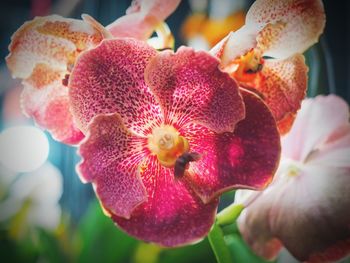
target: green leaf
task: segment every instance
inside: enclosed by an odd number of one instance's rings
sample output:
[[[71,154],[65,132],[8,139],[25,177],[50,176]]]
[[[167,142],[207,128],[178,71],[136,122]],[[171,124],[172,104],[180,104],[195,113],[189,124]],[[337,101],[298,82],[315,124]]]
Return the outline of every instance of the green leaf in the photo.
[[[69,258],[65,254],[57,239],[53,234],[48,232],[43,229],[37,229],[38,238],[39,240],[38,245],[40,256],[39,258],[46,259],[43,261],[46,261],[52,263],[56,263],[67,262]]]
[[[329,60],[329,55],[325,45],[322,45],[322,41],[313,46],[307,51],[305,53],[306,63],[309,67],[308,80],[308,88],[307,93],[308,97],[314,97],[320,94],[336,93],[334,85],[334,75],[332,67]]]
[[[232,255],[233,261],[231,262],[240,262],[259,263],[271,263],[271,261],[267,261],[254,254],[239,234],[240,233],[234,233],[225,236],[225,241]]]
[[[222,210],[219,214],[218,212],[216,219],[217,219],[217,224],[222,226],[231,224],[236,221],[236,220],[244,208],[244,206],[240,204],[231,204],[231,205]]]
[[[160,254],[158,260],[159,263],[207,263],[205,262],[211,263],[216,262],[215,257],[209,244],[208,239],[204,239],[204,240],[196,244],[183,247],[179,248],[167,249],[163,249]]]
[[[146,243],[140,242],[140,243],[135,251],[134,255],[133,260],[134,263],[154,263],[158,262],[158,259],[162,250],[162,248],[154,244],[150,243]]]
[[[33,262],[37,262],[38,256],[39,255],[37,247],[30,239],[24,239],[20,241],[16,241],[9,238],[9,233],[4,230],[0,230],[0,249],[1,261],[6,262],[25,262],[29,263]]]
[[[77,259],[77,262],[111,262],[115,263],[120,262],[130,262],[134,251],[138,241],[124,233],[116,227],[111,219],[104,215],[98,202],[95,199],[90,206],[87,212],[81,221],[78,230],[78,240],[80,244],[80,252]]]
[[[227,246],[225,241],[223,232],[220,226],[215,222],[211,230],[208,235],[208,238],[211,246],[216,258],[218,263],[230,263],[234,262],[232,259],[230,252]]]

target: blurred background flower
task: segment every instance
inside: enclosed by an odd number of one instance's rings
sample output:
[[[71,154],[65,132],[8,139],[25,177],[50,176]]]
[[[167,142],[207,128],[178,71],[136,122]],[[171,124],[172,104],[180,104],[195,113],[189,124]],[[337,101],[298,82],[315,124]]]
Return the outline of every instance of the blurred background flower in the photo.
[[[32,172],[19,174],[15,175],[9,171],[2,170],[1,177],[10,177],[7,173],[11,173],[12,182],[8,182],[8,188],[4,195],[6,197],[0,203],[0,207],[1,213],[0,218],[0,222],[6,225],[8,229],[10,237],[16,239],[22,238],[33,228],[38,227],[53,231],[58,227],[61,217],[61,209],[58,202],[62,194],[62,176],[59,170],[48,162]]]
[[[197,50],[209,50],[228,34],[232,31],[235,31],[245,24],[245,11],[249,6],[249,1],[241,0],[234,0],[236,1],[228,0],[215,1],[203,0],[188,0],[192,12],[185,20],[182,25],[181,31],[181,35],[186,44]]]
[[[238,219],[238,224],[240,231],[247,242],[258,255],[268,259],[275,259],[283,245],[297,258],[302,261],[315,262],[327,262],[340,259],[350,252],[350,230],[349,226],[350,214],[347,209],[350,205],[350,136],[349,107],[340,97],[329,95],[304,100],[291,131],[282,138],[282,155],[280,165],[273,181],[264,191],[258,192],[241,190],[237,191],[240,198],[236,198],[235,203],[243,203],[246,207]]]
[[[75,153],[76,149],[56,142],[50,136],[34,127],[33,123],[22,114],[19,105],[19,97],[22,87],[12,79],[2,58],[0,73],[0,111],[1,115],[0,128],[1,134],[0,165],[0,253],[3,260],[10,262],[132,262],[138,263],[157,262],[215,262],[215,258],[206,239],[198,244],[178,249],[164,249],[157,246],[137,241],[118,230],[108,218],[104,216],[90,186],[82,184],[75,172],[75,166],[79,159]],[[324,0],[327,19],[325,33],[319,43],[306,52],[306,61],[310,68],[309,75],[309,96],[332,93],[338,94],[349,102],[350,98],[350,83],[349,20],[350,4],[346,2]],[[183,0],[177,10],[166,21],[174,34],[176,48],[185,43],[198,49],[209,49],[231,30],[236,30],[243,24],[246,11],[253,1],[235,0],[197,0],[189,1]],[[8,53],[7,47],[11,36],[19,26],[36,15],[43,15],[55,13],[78,19],[83,12],[91,15],[105,26],[124,14],[131,1],[126,0],[5,0],[1,2],[0,14],[0,54],[3,59]],[[266,262],[254,254],[245,244],[235,225],[225,228],[225,240],[234,256],[235,262]],[[11,136],[7,135],[9,129],[23,129],[19,136],[30,136],[31,140],[24,145],[20,143],[21,139],[12,137],[17,133],[10,132]],[[234,193],[228,193],[221,200],[220,209],[232,202]],[[280,256],[279,262],[296,262],[284,251]],[[17,158],[9,158],[12,153]],[[12,236],[12,232],[20,234]]]

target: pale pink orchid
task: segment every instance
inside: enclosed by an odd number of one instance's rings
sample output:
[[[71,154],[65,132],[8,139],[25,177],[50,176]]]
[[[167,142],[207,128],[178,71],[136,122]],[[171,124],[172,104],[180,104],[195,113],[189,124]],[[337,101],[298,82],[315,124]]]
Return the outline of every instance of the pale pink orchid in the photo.
[[[297,260],[312,262],[326,262],[335,261],[350,253],[350,138],[349,107],[340,97],[329,95],[303,101],[301,109],[290,132],[282,140],[282,161],[273,181],[263,192],[252,192],[245,198],[235,201],[239,203],[243,201],[246,207],[238,220],[239,228],[244,238],[257,254],[267,259],[273,259],[284,245]],[[237,196],[242,196],[240,192]]]
[[[13,77],[21,79],[24,89],[22,96],[22,109],[27,116],[32,117],[39,126],[49,131],[56,140],[69,144],[76,144],[80,142],[84,135],[76,126],[70,111],[70,104],[68,98],[68,86],[69,76],[80,53],[95,47],[104,39],[116,36],[124,37],[127,31],[127,36],[139,39],[146,39],[167,16],[171,14],[180,1],[172,1],[147,0],[143,1],[134,1],[127,14],[105,28],[87,14],[82,16],[83,20],[63,18],[57,15],[52,15],[44,17],[37,17],[21,26],[14,34],[9,48],[10,54],[5,59]]]

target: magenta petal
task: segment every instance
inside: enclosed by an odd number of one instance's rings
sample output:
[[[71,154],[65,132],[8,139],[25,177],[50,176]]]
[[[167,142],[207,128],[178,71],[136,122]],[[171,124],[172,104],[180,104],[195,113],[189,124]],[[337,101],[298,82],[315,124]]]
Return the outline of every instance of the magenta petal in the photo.
[[[158,54],[149,64],[145,72],[145,79],[150,88],[160,103],[165,117],[165,122],[174,125],[181,126],[190,121],[200,123],[214,131],[221,132],[232,131],[236,123],[244,117],[244,106],[236,82],[225,73],[221,72],[218,68],[219,60],[204,51],[196,52],[192,48],[182,47],[174,54],[170,51],[165,51]]]
[[[246,108],[246,118],[237,124],[235,131],[231,133],[216,134],[203,127],[192,125],[183,128],[184,137],[188,138],[191,149],[190,151],[199,153],[201,157],[200,161],[192,162],[191,161],[187,178],[196,192],[201,197],[204,202],[208,202],[212,198],[226,190],[236,188],[262,189],[271,181],[278,164],[280,156],[280,139],[275,120],[266,105],[256,96],[249,92],[241,90]]]
[[[79,152],[83,159],[78,168],[81,179],[86,182],[92,182],[97,195],[106,209],[119,216],[129,218],[131,211],[138,205],[148,199],[145,190],[139,176],[141,162],[148,155],[147,140],[139,137],[128,131],[123,124],[121,118],[117,113],[113,115],[98,115],[91,123],[87,137],[81,145]]]
[[[213,224],[218,203],[217,199],[212,200],[209,204],[204,204],[201,200],[185,182],[174,177],[174,173],[173,169],[166,168],[160,165],[155,156],[150,156],[145,169],[141,176],[148,193],[148,201],[137,207],[132,213],[130,219],[126,219],[116,216],[112,216],[113,220],[123,229],[131,235],[143,240],[157,243],[161,245],[171,247],[193,243],[205,237]]]
[[[157,54],[155,50],[143,42],[131,39],[114,39],[103,41],[97,48],[83,53],[78,60],[71,75],[69,84],[70,90],[69,94],[72,105],[72,112],[76,119],[79,126],[83,131],[87,131],[87,126],[91,119],[95,116],[102,113],[119,113],[124,122],[125,126],[138,134],[145,135],[150,132],[155,125],[161,123],[161,114],[159,106],[144,81],[144,71],[145,67],[151,58]]]

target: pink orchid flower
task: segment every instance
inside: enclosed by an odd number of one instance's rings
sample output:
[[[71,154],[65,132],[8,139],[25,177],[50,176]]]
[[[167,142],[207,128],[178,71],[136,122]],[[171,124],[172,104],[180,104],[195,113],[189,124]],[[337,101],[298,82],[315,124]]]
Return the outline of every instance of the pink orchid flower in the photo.
[[[126,38],[103,40],[99,46],[80,55],[71,74],[69,96],[72,106],[72,111],[78,126],[87,136],[80,146],[79,151],[83,159],[77,169],[83,182],[91,182],[104,210],[124,231],[140,239],[171,247],[191,243],[203,238],[208,232],[213,224],[218,203],[218,197],[223,191],[239,187],[262,189],[270,182],[279,160],[280,140],[275,121],[270,111],[258,97],[247,91],[240,91],[234,80],[218,69],[219,60],[206,52],[194,52],[191,48],[181,47],[175,54],[171,51],[158,52],[144,42]]]
[[[268,259],[274,258],[283,244],[297,260],[312,262],[326,262],[335,261],[350,253],[350,138],[349,107],[342,99],[333,95],[304,100],[301,109],[290,132],[282,140],[282,161],[273,181],[264,191],[251,194],[244,203],[248,206],[239,217],[238,224],[244,238],[256,253]]]
[[[43,17],[37,17],[21,26],[14,34],[9,48],[10,54],[5,58],[13,77],[21,79],[24,89],[22,96],[22,109],[27,116],[32,117],[39,126],[49,131],[56,140],[69,144],[78,144],[85,136],[77,127],[70,111],[70,104],[68,98],[68,84],[69,76],[80,53],[95,47],[104,39],[114,37],[111,35],[124,36],[127,31],[129,36],[142,39],[150,34],[160,22],[164,20],[176,7],[179,1],[144,0],[143,2],[135,1],[129,11],[130,14],[120,18],[105,28],[92,18],[86,15],[82,16],[83,20],[65,18],[55,15]],[[130,26],[136,30],[130,32]]]
[[[239,82],[239,85],[254,92],[264,100],[275,116],[281,134],[285,134],[290,128],[306,92],[307,84],[307,75],[308,69],[301,53],[317,41],[324,28],[325,22],[324,8],[321,0],[257,0],[250,8],[246,16],[246,21],[244,26],[236,32],[232,32],[212,49],[211,53],[221,58],[221,67]]]

